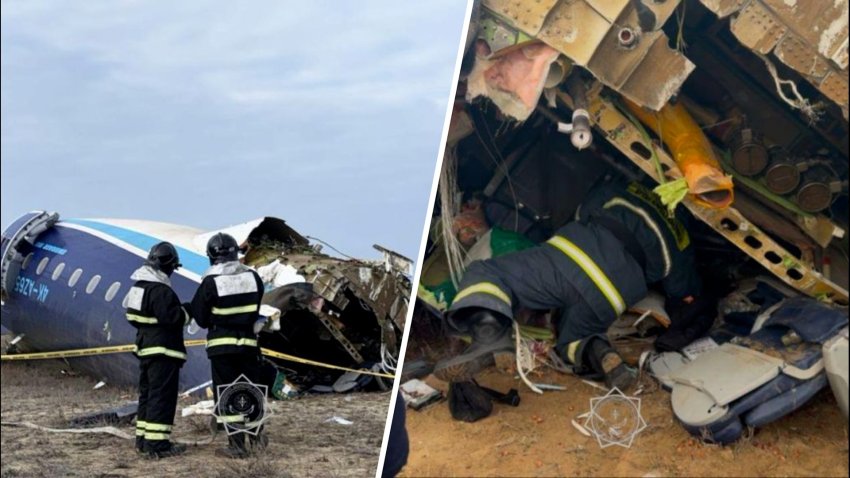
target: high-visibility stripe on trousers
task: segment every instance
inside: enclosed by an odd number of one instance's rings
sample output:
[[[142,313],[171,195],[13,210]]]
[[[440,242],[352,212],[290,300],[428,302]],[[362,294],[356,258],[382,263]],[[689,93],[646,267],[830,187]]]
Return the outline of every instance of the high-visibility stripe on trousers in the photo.
[[[511,304],[511,300],[509,295],[492,282],[479,282],[466,287],[457,293],[454,299],[454,302],[458,302],[464,298],[477,293],[484,293],[493,296],[506,303],[510,308]]]
[[[173,426],[169,424],[164,424],[147,421],[142,422],[143,435],[146,440],[169,440]],[[140,427],[137,421],[137,436]]]

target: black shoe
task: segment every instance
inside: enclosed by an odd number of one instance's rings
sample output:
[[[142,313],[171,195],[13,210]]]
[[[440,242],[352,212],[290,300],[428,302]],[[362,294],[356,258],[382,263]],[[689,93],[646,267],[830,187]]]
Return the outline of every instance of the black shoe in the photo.
[[[511,336],[510,320],[487,310],[482,310],[470,316],[468,320],[471,328],[472,342],[461,354],[454,357],[438,361],[433,372],[434,376],[442,380],[449,382],[469,381],[482,370],[495,364],[495,354],[513,354],[514,345]]]
[[[137,436],[135,440],[135,449],[137,453],[142,454],[146,453],[147,451],[147,444],[143,436]]]
[[[636,383],[638,377],[637,370],[624,362],[622,358],[612,346],[604,338],[594,337],[585,345],[583,354],[585,365],[597,378],[604,378],[605,385],[609,388],[617,388],[624,391],[632,386]]]
[[[187,451],[186,445],[173,443],[169,442],[167,446],[155,447],[148,447],[147,457],[152,458],[159,459],[177,456],[182,454]]]
[[[215,453],[218,456],[235,459],[243,459],[248,457],[251,455],[245,446],[245,437],[243,433],[238,433],[228,437],[228,447],[217,449]]]
[[[633,386],[636,382],[638,377],[637,370],[625,363],[619,355],[615,352],[610,352],[603,357],[601,362],[604,374],[605,383],[608,388],[617,388],[622,391],[624,391]]]
[[[263,451],[268,447],[269,441],[268,437],[265,433],[261,432],[254,436],[249,436],[249,444],[252,452]]]

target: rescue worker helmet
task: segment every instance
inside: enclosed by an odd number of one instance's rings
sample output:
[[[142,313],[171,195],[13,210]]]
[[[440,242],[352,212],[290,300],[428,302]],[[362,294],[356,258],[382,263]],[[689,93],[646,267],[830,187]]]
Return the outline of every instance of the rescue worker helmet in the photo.
[[[235,238],[228,234],[222,233],[217,233],[210,238],[207,244],[207,256],[209,257],[211,265],[238,260],[239,246]]]
[[[170,242],[161,242],[154,245],[151,249],[146,260],[146,264],[157,270],[161,271],[170,276],[176,269],[182,266],[179,261],[179,256],[175,247]]]

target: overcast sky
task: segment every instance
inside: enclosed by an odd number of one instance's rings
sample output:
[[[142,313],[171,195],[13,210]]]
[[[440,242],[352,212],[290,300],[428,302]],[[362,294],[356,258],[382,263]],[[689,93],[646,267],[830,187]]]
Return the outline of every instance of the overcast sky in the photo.
[[[108,217],[167,221],[210,230],[267,215],[281,217],[302,233],[324,239],[348,254],[376,258],[375,242],[414,258],[417,254],[466,6],[463,0],[395,1],[325,1],[203,2],[3,0],[2,13],[2,226],[31,209],[55,210],[65,217]]]

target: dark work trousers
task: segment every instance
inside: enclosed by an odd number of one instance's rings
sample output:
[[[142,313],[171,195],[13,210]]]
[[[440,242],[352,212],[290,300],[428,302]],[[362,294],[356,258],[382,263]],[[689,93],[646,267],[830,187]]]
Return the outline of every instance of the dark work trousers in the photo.
[[[258,350],[245,353],[223,354],[209,357],[211,363],[211,367],[214,395],[217,404],[219,391],[218,389],[220,385],[226,385],[234,382],[242,375],[254,384],[261,384],[262,372],[261,361]],[[220,415],[219,410],[216,414]]]
[[[151,450],[159,450],[168,448],[176,409],[179,381],[179,373],[183,361],[164,356],[154,356],[140,358],[139,395],[137,417],[137,437],[143,437]]]
[[[485,308],[513,319],[514,310],[521,307],[538,310],[561,309],[556,349],[561,358],[574,365],[576,373],[599,373],[583,361],[586,346],[597,337],[603,337],[609,327],[624,309],[647,295],[647,287],[642,268],[626,251],[624,246],[610,231],[595,224],[570,223],[559,230],[554,238],[546,244],[490,259],[471,263],[464,275],[457,295],[449,310],[449,318],[462,328],[462,322],[470,310]],[[616,290],[618,308],[598,283],[588,271],[596,272],[596,277],[602,276],[611,283],[607,290]],[[569,249],[552,244],[556,237],[569,242]],[[570,256],[567,251],[582,260],[582,263]]]

